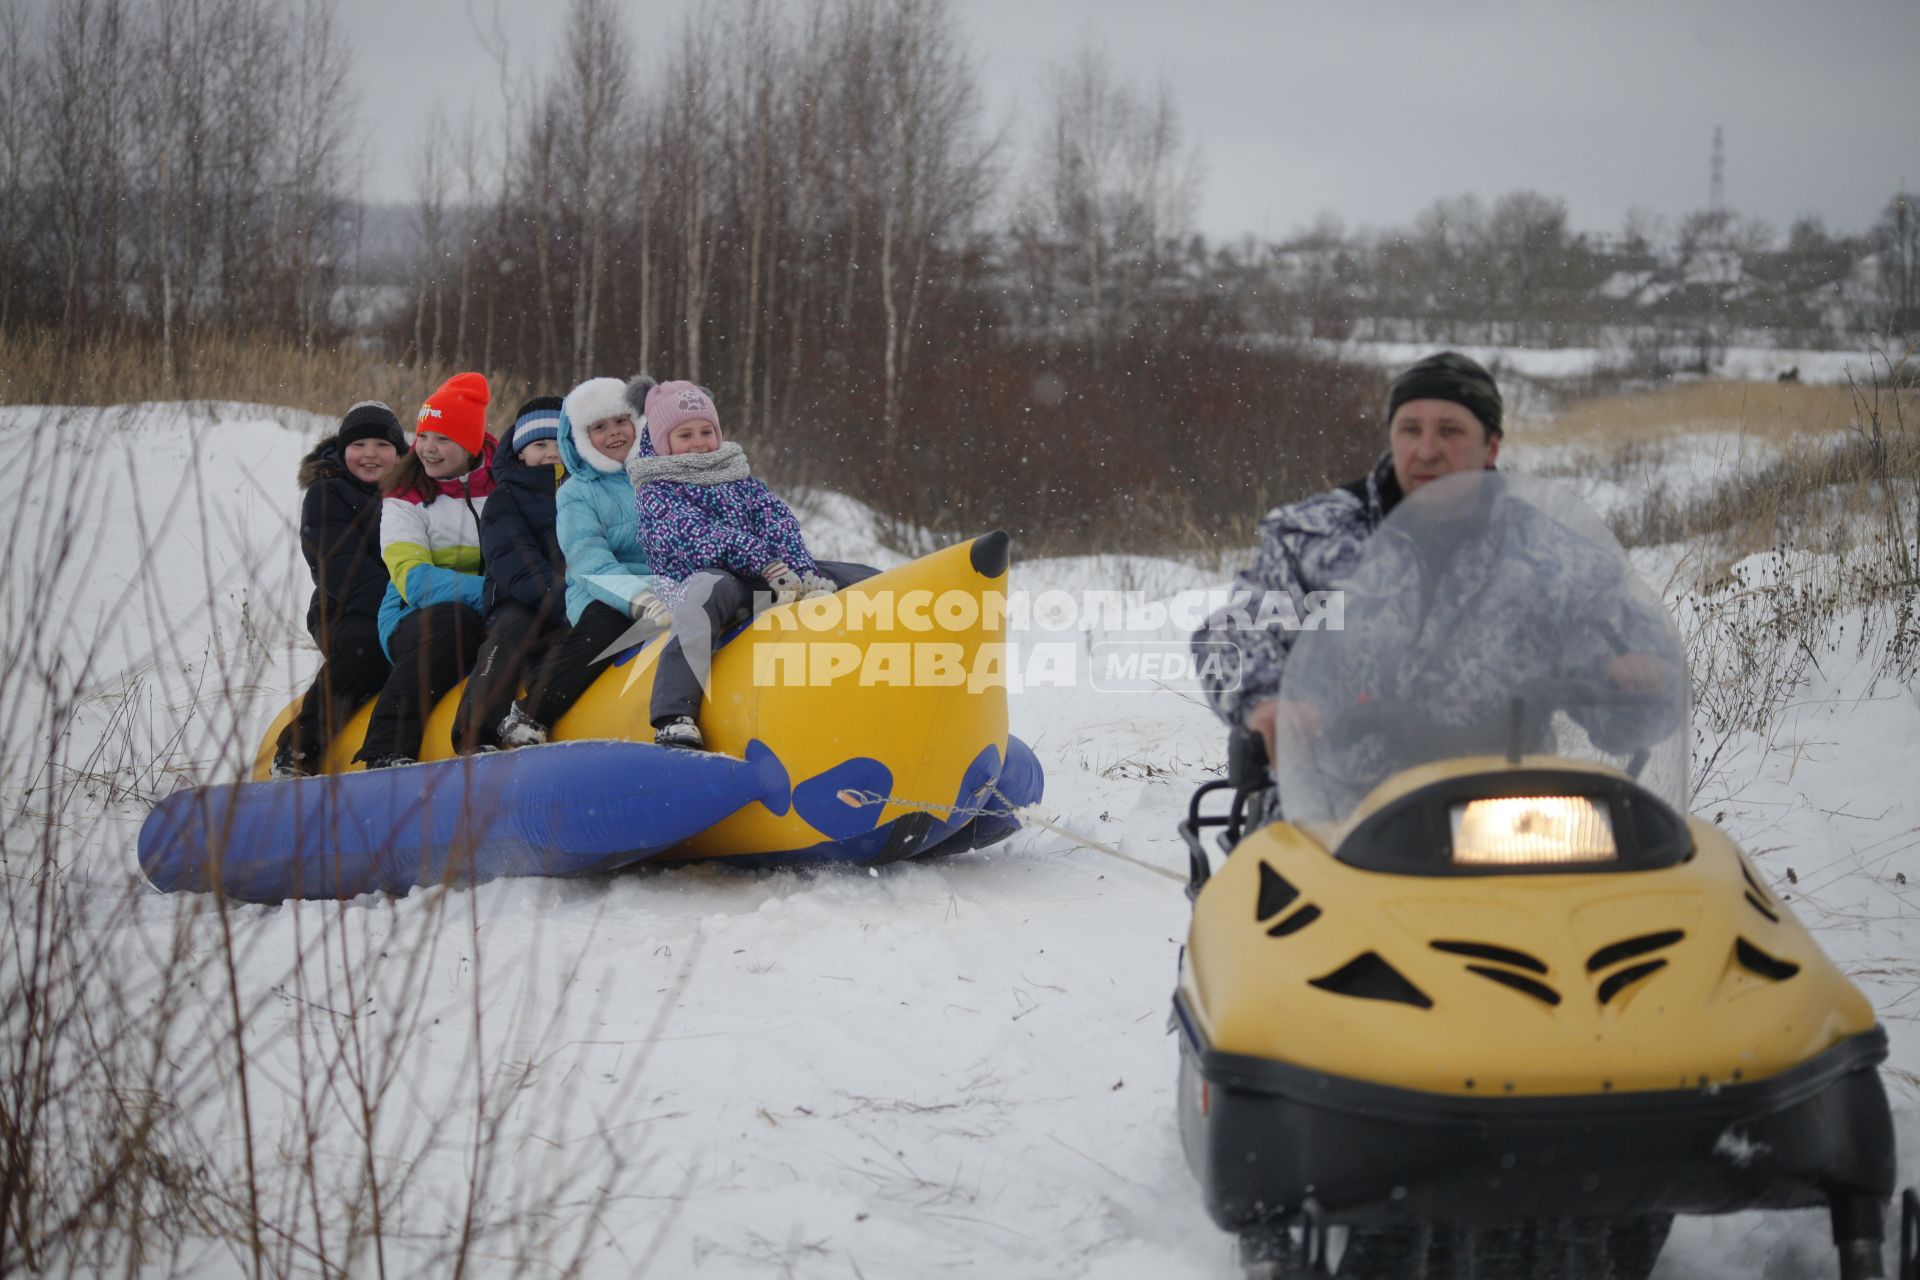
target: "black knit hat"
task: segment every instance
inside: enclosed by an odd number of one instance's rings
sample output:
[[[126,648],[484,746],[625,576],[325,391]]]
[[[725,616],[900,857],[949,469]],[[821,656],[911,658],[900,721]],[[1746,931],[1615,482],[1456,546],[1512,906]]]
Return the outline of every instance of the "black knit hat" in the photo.
[[[376,401],[363,401],[352,406],[343,417],[336,439],[342,450],[356,441],[369,438],[382,439],[393,445],[399,453],[407,453],[409,448],[396,415],[387,404]]]
[[[1459,404],[1471,411],[1495,438],[1502,434],[1503,401],[1493,377],[1479,362],[1457,352],[1445,351],[1424,358],[1400,373],[1391,384],[1388,421],[1404,402],[1421,399],[1439,399]]]

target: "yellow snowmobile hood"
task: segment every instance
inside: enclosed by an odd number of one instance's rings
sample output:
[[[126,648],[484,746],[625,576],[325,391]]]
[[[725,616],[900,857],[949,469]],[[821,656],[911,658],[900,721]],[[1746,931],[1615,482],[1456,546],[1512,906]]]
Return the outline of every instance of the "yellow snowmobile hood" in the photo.
[[[1343,823],[1306,827],[1277,822],[1246,837],[1199,892],[1179,980],[1184,1001],[1211,1049],[1277,1060],[1357,1080],[1431,1092],[1475,1096],[1558,1095],[1705,1087],[1774,1076],[1875,1025],[1871,1005],[1823,955],[1805,929],[1716,826],[1689,819],[1693,853],[1677,865],[1656,869],[1460,876],[1383,874],[1338,861],[1332,852],[1372,815],[1430,785],[1546,768],[1624,778],[1616,771],[1560,758],[1530,757],[1515,765],[1495,756],[1429,764],[1389,778]]]

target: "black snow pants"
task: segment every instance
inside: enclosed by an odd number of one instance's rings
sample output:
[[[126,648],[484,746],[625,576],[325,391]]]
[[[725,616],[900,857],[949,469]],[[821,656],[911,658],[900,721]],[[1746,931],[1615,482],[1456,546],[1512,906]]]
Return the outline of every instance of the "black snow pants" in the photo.
[[[397,626],[389,647],[393,664],[372,715],[366,737],[355,759],[365,763],[387,756],[418,758],[426,719],[441,697],[453,688],[473,664],[482,639],[483,622],[479,614],[465,604],[449,602],[409,613]]]
[[[596,600],[587,605],[569,633],[548,651],[531,683],[539,685],[522,704],[524,711],[550,730],[623,650],[607,651],[637,625],[623,612]],[[638,633],[632,643],[641,643],[658,633],[657,627]]]
[[[284,759],[306,774],[319,771],[333,737],[386,682],[392,668],[380,645],[376,619],[360,613],[343,613],[332,618],[310,613],[309,630],[322,652],[322,662],[295,716],[283,730],[276,745],[276,759]]]
[[[467,682],[453,726],[455,748],[464,754],[482,746],[498,746],[498,727],[526,681],[528,709],[537,702],[554,668],[544,660],[570,633],[564,614],[547,619],[515,601],[497,604],[487,619],[485,637]]]

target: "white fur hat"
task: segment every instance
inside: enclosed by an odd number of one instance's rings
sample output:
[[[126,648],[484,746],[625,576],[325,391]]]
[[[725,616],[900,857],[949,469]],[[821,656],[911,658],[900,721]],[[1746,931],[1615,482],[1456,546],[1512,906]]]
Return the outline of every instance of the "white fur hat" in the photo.
[[[582,459],[599,471],[610,473],[624,469],[623,465],[604,456],[592,444],[587,431],[591,426],[606,419],[621,416],[639,417],[626,397],[625,383],[617,378],[599,377],[586,380],[571,390],[563,400],[563,410],[570,426],[572,444]]]
[[[589,427],[602,420],[622,415],[637,416],[625,393],[625,385],[620,379],[609,377],[598,377],[584,381],[570,391],[564,399],[563,406],[570,422],[581,428]]]

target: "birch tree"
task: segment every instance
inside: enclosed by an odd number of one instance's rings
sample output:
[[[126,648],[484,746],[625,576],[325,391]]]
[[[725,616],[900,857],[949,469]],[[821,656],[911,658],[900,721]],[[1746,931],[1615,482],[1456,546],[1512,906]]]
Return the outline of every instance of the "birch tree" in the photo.
[[[592,368],[606,269],[606,257],[614,182],[612,141],[622,129],[627,107],[631,45],[612,0],[572,0],[563,39],[564,67],[556,92],[557,123],[563,148],[562,168],[572,199],[577,200],[574,222],[577,229],[572,305],[571,376],[586,377]]]
[[[1150,91],[1138,90],[1119,74],[1104,47],[1089,40],[1047,74],[1037,159],[1016,211],[1013,233],[1050,309],[1044,320],[1059,337],[1075,333],[1091,340],[1097,353],[1111,338],[1131,332],[1140,296],[1167,265],[1163,250],[1183,238],[1192,215],[1199,160],[1184,142],[1172,91],[1163,81]]]

